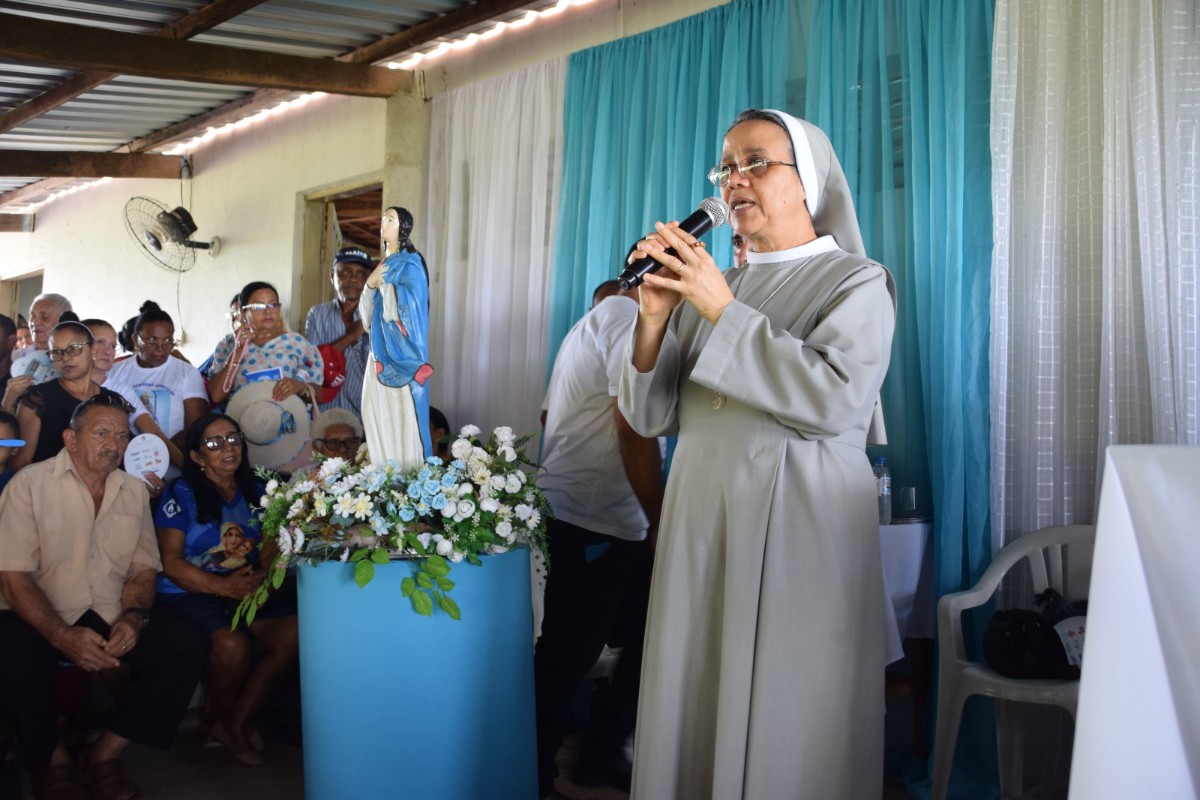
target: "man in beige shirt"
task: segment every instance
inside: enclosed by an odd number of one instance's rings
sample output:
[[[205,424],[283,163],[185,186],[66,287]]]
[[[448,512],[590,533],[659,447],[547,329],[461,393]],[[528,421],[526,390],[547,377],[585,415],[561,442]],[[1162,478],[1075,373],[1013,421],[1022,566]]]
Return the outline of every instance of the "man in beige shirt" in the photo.
[[[128,800],[138,791],[121,773],[119,757],[130,740],[168,748],[207,661],[209,636],[169,608],[155,611],[151,622],[155,576],[161,565],[144,482],[118,469],[130,436],[126,413],[101,394],[79,404],[64,435],[64,449],[53,459],[28,466],[14,476],[0,500],[0,653],[0,712],[16,731],[39,797],[77,797],[80,790],[72,778],[69,754],[58,741],[55,719],[55,663],[72,663],[90,673],[129,664],[133,685],[100,738],[90,746],[85,757],[87,775],[97,799]]]

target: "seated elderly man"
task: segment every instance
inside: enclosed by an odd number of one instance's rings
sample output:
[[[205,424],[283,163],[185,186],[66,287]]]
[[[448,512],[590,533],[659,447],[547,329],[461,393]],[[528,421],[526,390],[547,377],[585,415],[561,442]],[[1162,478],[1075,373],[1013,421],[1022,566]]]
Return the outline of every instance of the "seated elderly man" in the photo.
[[[55,718],[55,662],[71,662],[89,673],[129,664],[132,684],[101,736],[88,749],[83,762],[96,799],[129,800],[138,790],[122,774],[119,758],[130,740],[168,748],[208,659],[208,636],[168,607],[150,612],[155,596],[155,577],[161,566],[145,483],[119,469],[130,434],[125,411],[103,394],[79,404],[63,437],[65,446],[55,458],[26,467],[14,476],[0,499],[0,704],[0,712],[15,731],[39,798],[79,797],[81,789],[73,781],[69,754],[58,740]]]
[[[52,293],[43,293],[34,298],[31,304],[29,319],[29,329],[34,341],[27,346],[13,349],[10,363],[40,350],[44,351],[48,349],[50,332],[62,318],[63,314],[72,310],[71,302],[63,295]],[[11,413],[15,411],[17,400],[33,383],[33,379],[27,375],[14,375],[5,387],[4,393],[0,398],[0,408]]]

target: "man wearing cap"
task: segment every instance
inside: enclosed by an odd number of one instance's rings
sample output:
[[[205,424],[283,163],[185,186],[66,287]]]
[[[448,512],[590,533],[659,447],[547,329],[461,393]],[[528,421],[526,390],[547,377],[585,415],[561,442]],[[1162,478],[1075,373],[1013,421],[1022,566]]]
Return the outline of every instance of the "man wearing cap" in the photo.
[[[130,436],[125,408],[114,404],[114,395],[98,395],[80,404],[73,413],[58,457],[26,467],[13,477],[0,499],[0,654],[0,713],[15,731],[39,798],[78,796],[69,755],[55,727],[56,664],[71,664],[92,673],[128,664],[132,683],[99,737],[90,744],[82,760],[96,798],[132,798],[138,790],[124,778],[119,759],[130,740],[162,748],[169,747],[208,660],[208,637],[171,608],[154,609],[155,577],[161,564],[144,481],[119,469]]]
[[[374,266],[369,254],[360,247],[342,247],[333,260],[330,276],[336,295],[333,300],[311,307],[306,317],[304,336],[313,344],[321,348],[327,364],[337,359],[328,357],[331,350],[341,354],[345,362],[344,381],[332,399],[320,405],[322,411],[334,408],[348,409],[361,417],[361,401],[362,385],[369,349],[369,335],[364,331],[358,308],[364,285]],[[329,374],[327,369],[325,385],[327,391],[338,386],[339,376]]]

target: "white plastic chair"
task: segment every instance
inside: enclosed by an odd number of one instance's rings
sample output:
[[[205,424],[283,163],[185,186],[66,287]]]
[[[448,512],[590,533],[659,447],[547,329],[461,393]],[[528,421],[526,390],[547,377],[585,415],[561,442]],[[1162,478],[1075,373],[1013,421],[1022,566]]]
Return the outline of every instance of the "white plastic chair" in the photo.
[[[962,612],[989,602],[1007,572],[1023,560],[1029,564],[1034,594],[1052,586],[1071,601],[1086,599],[1090,576],[1095,527],[1088,525],[1050,527],[1024,536],[1000,550],[978,582],[970,590],[944,595],[938,602],[939,667],[938,698],[932,782],[932,800],[945,800],[958,736],[963,706],[969,696],[979,694],[995,699],[1001,798],[1022,796],[1023,740],[1019,714],[1013,712],[1010,701],[1060,705],[1074,717],[1079,693],[1079,680],[1011,679],[966,658],[961,619]]]

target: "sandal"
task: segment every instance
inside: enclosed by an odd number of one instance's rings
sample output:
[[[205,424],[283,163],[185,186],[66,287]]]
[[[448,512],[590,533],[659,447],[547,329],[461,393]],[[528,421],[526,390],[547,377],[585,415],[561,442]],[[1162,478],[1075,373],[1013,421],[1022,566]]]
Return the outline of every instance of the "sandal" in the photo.
[[[247,751],[237,749],[220,721],[212,725],[210,732],[216,740],[228,747],[235,760],[244,766],[260,766],[266,763],[266,757],[252,745]]]
[[[138,796],[138,790],[136,786],[125,778],[119,758],[94,763],[87,766],[86,772],[93,789],[95,800],[132,800]]]

